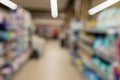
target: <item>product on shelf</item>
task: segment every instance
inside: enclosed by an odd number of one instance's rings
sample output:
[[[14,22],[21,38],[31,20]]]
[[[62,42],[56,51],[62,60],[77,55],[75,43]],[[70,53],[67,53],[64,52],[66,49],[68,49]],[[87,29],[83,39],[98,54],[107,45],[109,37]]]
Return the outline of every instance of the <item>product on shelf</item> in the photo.
[[[93,25],[95,23],[88,24],[87,27],[83,27],[78,31],[79,33],[79,38],[76,37],[77,40],[75,41],[77,42],[79,46],[78,53],[82,61],[83,71],[84,75],[88,77],[86,80],[120,80],[120,46],[120,40],[118,34],[119,36],[120,22],[119,24],[120,16],[120,9],[118,8],[112,8],[114,9],[109,9],[102,12],[98,17],[97,24],[95,25]],[[118,66],[116,67],[112,65],[116,62],[118,62]],[[90,27],[91,25],[93,26],[94,27]],[[91,55],[87,54],[90,53],[91,53]],[[73,26],[74,28],[74,25]]]
[[[33,27],[32,22],[31,16],[29,12],[24,9],[20,8],[18,8],[18,9],[7,14],[7,15],[2,15],[5,14],[0,12],[0,80],[9,80],[20,67],[28,60],[31,52],[28,50],[30,49],[29,44],[29,39],[30,41],[29,34],[29,28]],[[9,14],[9,17],[7,16]]]
[[[101,13],[100,14],[98,17],[97,23],[97,27],[95,28],[103,30],[105,29],[112,28],[118,28],[120,25],[119,21],[120,19],[120,9],[118,8],[113,8],[106,10]]]

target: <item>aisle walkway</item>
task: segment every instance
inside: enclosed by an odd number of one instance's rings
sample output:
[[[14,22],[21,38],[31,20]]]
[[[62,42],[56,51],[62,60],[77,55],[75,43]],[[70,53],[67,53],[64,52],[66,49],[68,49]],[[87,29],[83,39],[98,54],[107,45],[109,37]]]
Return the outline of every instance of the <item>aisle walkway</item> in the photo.
[[[19,72],[14,78],[13,80],[82,80],[84,79],[80,78],[80,75],[76,68],[71,64],[71,60],[70,56],[67,51],[68,50],[60,48],[59,43],[58,41],[50,41],[48,42],[47,43],[47,44],[45,48],[45,51],[43,57],[38,60],[30,60]]]

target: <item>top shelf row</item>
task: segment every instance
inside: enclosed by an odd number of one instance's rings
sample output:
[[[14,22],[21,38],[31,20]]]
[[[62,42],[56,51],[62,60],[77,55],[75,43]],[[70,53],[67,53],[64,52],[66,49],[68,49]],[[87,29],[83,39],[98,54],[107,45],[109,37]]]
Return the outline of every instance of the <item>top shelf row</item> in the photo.
[[[120,31],[120,29],[116,28],[117,29],[112,28],[110,29],[99,30],[97,29],[82,29],[80,30],[87,33],[96,34],[112,34],[119,33]]]

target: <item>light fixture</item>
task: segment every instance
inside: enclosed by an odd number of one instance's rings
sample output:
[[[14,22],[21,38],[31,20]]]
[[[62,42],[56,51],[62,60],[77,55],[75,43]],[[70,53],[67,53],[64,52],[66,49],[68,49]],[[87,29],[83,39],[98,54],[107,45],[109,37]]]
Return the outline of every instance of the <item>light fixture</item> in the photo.
[[[120,0],[106,0],[106,1],[95,7],[89,10],[88,12],[90,15],[94,15],[95,14],[108,7],[120,1]]]
[[[17,5],[11,1],[9,0],[0,0],[0,4],[1,3],[6,6],[14,10],[17,9]]]
[[[58,16],[58,11],[57,0],[50,0],[51,6],[51,14],[53,18],[57,18]]]

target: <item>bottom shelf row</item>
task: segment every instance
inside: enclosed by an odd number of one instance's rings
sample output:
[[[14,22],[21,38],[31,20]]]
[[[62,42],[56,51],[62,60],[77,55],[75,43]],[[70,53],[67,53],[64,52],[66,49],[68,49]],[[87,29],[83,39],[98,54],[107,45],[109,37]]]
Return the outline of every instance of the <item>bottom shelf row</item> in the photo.
[[[26,50],[25,52],[18,56],[13,60],[8,63],[7,63],[3,66],[1,67],[0,72],[0,80],[8,80],[18,71],[29,58],[31,54],[30,55],[31,51],[30,50]]]
[[[84,76],[86,76],[84,80],[120,80],[120,65],[117,63],[112,64],[102,61],[100,60],[102,59],[100,59],[95,56],[90,60],[91,59],[86,59],[81,57],[79,58],[73,57],[74,62],[77,66],[79,70],[83,73]]]

